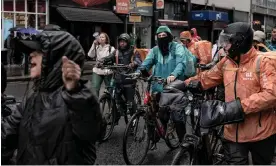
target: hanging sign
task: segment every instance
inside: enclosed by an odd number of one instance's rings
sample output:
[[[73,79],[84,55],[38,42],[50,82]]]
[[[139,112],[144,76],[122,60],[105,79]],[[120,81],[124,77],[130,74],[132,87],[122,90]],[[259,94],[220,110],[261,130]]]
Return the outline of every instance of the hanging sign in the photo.
[[[129,22],[141,22],[141,14],[139,13],[135,13],[133,12],[129,14]]]

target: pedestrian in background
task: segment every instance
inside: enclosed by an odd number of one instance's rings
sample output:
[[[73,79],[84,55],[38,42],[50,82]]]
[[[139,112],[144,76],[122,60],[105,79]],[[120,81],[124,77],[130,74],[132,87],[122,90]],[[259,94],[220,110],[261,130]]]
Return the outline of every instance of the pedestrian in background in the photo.
[[[110,41],[109,36],[105,33],[102,32],[96,40],[94,40],[94,41],[91,48],[88,53],[88,56],[92,58],[96,58],[96,62],[98,63],[99,62],[104,58],[108,56],[113,52],[115,51],[115,48],[110,45]],[[92,83],[92,88],[96,95],[99,97],[99,93],[101,86],[101,85],[104,80],[105,86],[109,86],[110,81],[112,76],[112,71],[107,69],[103,69],[99,68],[97,66],[93,68]]]
[[[265,44],[265,42],[266,36],[264,32],[260,31],[255,31],[254,33],[253,42],[253,46],[254,46],[256,50],[263,52],[267,52],[271,51]]]
[[[268,40],[266,44],[267,44],[268,48],[272,51],[276,51],[276,26],[272,29],[271,36],[271,40]]]
[[[192,28],[190,32],[192,36],[193,41],[197,42],[202,40],[200,36],[198,36],[197,29],[196,28]]]
[[[7,54],[7,63],[8,65],[12,65],[14,62],[14,49],[15,51],[14,42],[15,38],[14,37],[14,31],[12,31],[14,30],[10,31],[10,33],[6,40],[5,39],[4,47],[8,49]]]

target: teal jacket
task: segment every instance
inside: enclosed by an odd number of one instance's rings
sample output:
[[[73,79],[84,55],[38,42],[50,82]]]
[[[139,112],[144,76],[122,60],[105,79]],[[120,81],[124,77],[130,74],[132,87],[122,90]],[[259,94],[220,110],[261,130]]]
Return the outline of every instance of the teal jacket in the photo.
[[[171,75],[175,76],[176,78],[180,80],[184,80],[196,74],[195,70],[187,72],[184,71],[188,70],[190,70],[186,68],[188,61],[188,54],[194,56],[188,50],[178,43],[172,41],[169,45],[169,55],[165,56],[162,55],[158,47],[159,46],[156,46],[150,50],[150,51],[146,58],[141,65],[139,69],[146,69],[148,72],[153,66],[153,70],[152,75],[154,76],[158,76],[164,78],[166,78]],[[154,84],[153,84],[152,89],[153,93],[155,91],[163,92],[163,88],[162,85]],[[185,73],[190,73],[188,74]]]
[[[267,40],[269,41],[266,41],[265,45],[269,48],[267,49],[270,49],[272,51],[276,51],[276,44],[272,44],[271,40]]]

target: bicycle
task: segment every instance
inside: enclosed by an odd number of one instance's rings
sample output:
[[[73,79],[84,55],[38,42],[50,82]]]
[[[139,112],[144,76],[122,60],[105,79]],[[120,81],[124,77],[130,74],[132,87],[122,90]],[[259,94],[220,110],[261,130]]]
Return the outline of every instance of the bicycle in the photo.
[[[117,64],[118,65],[107,65],[103,66],[103,68],[112,70],[113,72],[111,81],[109,86],[107,86],[105,90],[103,95],[101,96],[99,100],[101,104],[101,108],[103,113],[103,115],[107,122],[107,127],[105,135],[102,141],[106,141],[111,135],[117,122],[118,122],[121,116],[124,116],[125,123],[128,124],[128,114],[132,115],[135,112],[130,111],[130,106],[126,104],[126,99],[124,99],[123,95],[121,95],[121,99],[117,99],[117,95],[115,94],[119,93],[122,89],[116,86],[115,83],[115,75],[121,71],[118,70],[123,69],[129,69],[129,67],[130,66]],[[141,103],[141,98],[138,90],[136,86],[135,91],[134,102],[136,103],[132,103],[137,105],[137,104]],[[120,105],[122,109],[123,106],[124,108],[123,104],[125,104],[127,108],[123,110],[119,110]],[[108,109],[106,113],[104,113],[106,104]]]
[[[174,157],[171,165],[197,165],[201,164],[208,165],[218,165],[223,163],[224,157],[222,153],[222,146],[220,143],[223,132],[222,125],[216,128],[202,129],[199,124],[200,119],[200,115],[199,111],[201,106],[201,103],[205,101],[205,92],[198,92],[191,90],[187,90],[186,94],[188,95],[189,103],[185,110],[186,117],[190,117],[190,125],[192,132],[190,133],[187,132],[184,137],[183,142],[180,146],[180,148]]]
[[[178,138],[174,142],[170,140],[171,137],[175,138],[175,132],[174,127],[172,121],[169,121],[165,127],[159,118],[158,112],[159,108],[158,106],[158,102],[160,98],[160,92],[154,93],[150,96],[150,88],[153,82],[163,85],[166,85],[166,80],[159,77],[150,76],[149,78],[137,78],[147,82],[147,86],[145,95],[144,104],[139,106],[137,111],[132,117],[125,130],[123,140],[123,156],[126,164],[133,165],[137,165],[142,164],[146,157],[149,149],[150,140],[155,147],[160,138],[164,139],[167,146],[171,149],[177,148],[180,144]],[[140,143],[145,141],[145,145],[142,150],[135,149],[135,153],[134,156],[138,157],[137,152],[141,152],[143,153],[137,162],[131,161],[131,153],[127,150],[128,144],[128,138],[134,135],[134,142]],[[144,120],[145,122],[144,126],[142,126],[142,134],[138,135],[137,133],[140,120]],[[173,129],[168,131],[168,128]]]

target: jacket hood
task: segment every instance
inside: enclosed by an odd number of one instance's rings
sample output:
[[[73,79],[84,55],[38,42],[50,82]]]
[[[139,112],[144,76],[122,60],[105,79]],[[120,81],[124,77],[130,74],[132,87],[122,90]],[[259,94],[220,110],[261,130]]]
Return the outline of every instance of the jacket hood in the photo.
[[[165,26],[161,26],[157,29],[156,34],[158,34],[162,32],[166,32],[172,35],[172,33],[169,27]]]
[[[79,42],[70,34],[64,31],[60,31],[44,31],[40,33],[37,37],[37,41],[41,44],[41,50],[44,54],[42,60],[42,71],[40,80],[35,80],[36,89],[47,91],[55,90],[63,85],[62,74],[62,69],[61,71],[62,63],[62,56],[66,56],[68,59],[72,60],[80,66],[80,68],[83,68],[85,58],[85,54],[83,49]]]
[[[193,28],[190,30],[194,32],[195,33],[191,36],[194,37],[198,36],[197,29],[195,28]]]

